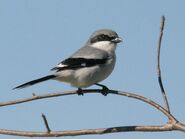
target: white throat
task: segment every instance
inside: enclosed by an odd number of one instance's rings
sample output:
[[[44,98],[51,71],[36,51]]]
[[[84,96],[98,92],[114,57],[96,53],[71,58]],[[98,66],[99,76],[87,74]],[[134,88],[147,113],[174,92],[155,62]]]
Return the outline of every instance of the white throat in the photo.
[[[109,42],[111,41],[99,41],[101,42],[96,42],[91,45],[90,46],[95,48],[103,50],[109,53],[110,53],[114,52],[116,48],[116,44],[114,43]]]

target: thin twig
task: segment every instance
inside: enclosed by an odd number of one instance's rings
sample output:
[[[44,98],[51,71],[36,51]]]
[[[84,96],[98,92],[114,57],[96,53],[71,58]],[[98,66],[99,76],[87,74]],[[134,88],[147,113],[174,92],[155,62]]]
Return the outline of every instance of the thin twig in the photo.
[[[170,113],[170,109],[168,101],[164,87],[162,81],[161,71],[160,64],[160,53],[161,45],[163,34],[164,27],[165,23],[165,18],[163,15],[161,18],[160,32],[157,48],[157,73],[159,85],[161,90],[165,105],[166,110]]]
[[[51,132],[47,119],[45,115],[43,114],[45,113],[42,113],[42,117],[46,128],[48,133]]]

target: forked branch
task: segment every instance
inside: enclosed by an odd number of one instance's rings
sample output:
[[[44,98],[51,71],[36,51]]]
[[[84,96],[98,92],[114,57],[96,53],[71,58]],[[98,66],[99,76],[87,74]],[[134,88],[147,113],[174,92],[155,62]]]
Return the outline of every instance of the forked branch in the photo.
[[[111,127],[107,128],[89,129],[80,130],[60,131],[52,131],[48,128],[47,127],[47,132],[40,132],[22,131],[12,130],[0,129],[0,134],[12,135],[17,136],[36,137],[59,137],[72,136],[98,134],[105,134],[123,132],[156,132],[169,131],[176,130],[185,132],[185,125],[176,120],[174,116],[170,114],[167,110],[158,104],[151,100],[142,96],[133,93],[127,92],[121,92],[113,90],[109,90],[109,94],[124,96],[138,100],[146,103],[162,112],[171,122],[169,122],[163,125],[148,125],[142,126],[144,125],[129,126]],[[13,103],[7,103],[5,104],[11,105],[20,104],[18,103],[23,103],[35,100],[43,99],[51,97],[55,97],[72,95],[76,95],[79,93],[76,91],[65,91],[67,92],[55,93],[46,94],[44,95],[35,97],[35,96],[26,99],[16,100],[18,101],[13,101]],[[98,93],[102,94],[100,89],[88,89],[83,91],[84,94],[91,93]]]

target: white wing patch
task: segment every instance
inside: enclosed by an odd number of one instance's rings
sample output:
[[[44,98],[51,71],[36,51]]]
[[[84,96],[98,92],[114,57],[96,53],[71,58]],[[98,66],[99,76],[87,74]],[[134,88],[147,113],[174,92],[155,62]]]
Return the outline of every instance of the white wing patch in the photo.
[[[57,66],[56,64],[56,67],[66,67],[68,65],[65,65],[61,63],[60,62]]]

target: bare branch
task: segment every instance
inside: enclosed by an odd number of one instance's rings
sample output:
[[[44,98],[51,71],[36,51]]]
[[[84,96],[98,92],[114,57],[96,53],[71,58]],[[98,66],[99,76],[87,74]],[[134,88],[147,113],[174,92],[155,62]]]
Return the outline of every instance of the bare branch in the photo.
[[[109,90],[109,94],[119,95],[120,96],[124,96],[139,100],[144,102],[150,105],[159,110],[171,120],[173,121],[177,121],[176,120],[168,111],[158,104],[151,100],[142,96],[132,93],[128,92],[125,92],[113,90]],[[54,97],[65,96],[71,95],[78,94],[78,91],[76,90],[72,91],[68,91],[56,93],[50,93],[42,95],[38,96],[40,95],[29,97],[30,98],[20,99],[16,100],[7,102],[0,103],[0,107],[5,106],[18,104],[32,101],[42,99]],[[83,92],[84,94],[91,93],[101,93],[102,90],[100,89],[84,89]]]
[[[160,53],[161,45],[163,34],[164,27],[165,23],[165,18],[163,15],[161,18],[160,32],[157,48],[157,73],[159,85],[162,93],[163,98],[165,103],[165,107],[168,112],[170,113],[170,109],[167,97],[165,91],[164,87],[163,86],[161,73],[160,64]]]
[[[0,134],[11,135],[17,136],[36,137],[56,137],[73,136],[97,134],[105,134],[123,132],[156,132],[169,131],[176,130],[185,132],[185,125],[177,121],[168,111],[158,104],[142,96],[137,95],[132,93],[126,92],[121,92],[113,90],[109,90],[111,91],[109,93],[114,95],[125,96],[142,101],[150,105],[159,110],[171,120],[171,122],[164,125],[154,126],[155,125],[149,126],[130,126],[112,127],[108,128],[88,129],[80,130],[60,131],[51,131],[47,129],[47,130],[51,132],[40,132],[22,131],[12,130],[0,129]],[[54,97],[61,96],[78,94],[77,91],[66,91],[66,92],[46,94],[41,96],[37,96],[37,98],[33,98],[33,97],[25,99],[17,100],[18,103],[23,103],[23,102],[36,100],[50,97]],[[90,89],[88,90],[83,90],[83,93],[101,93],[101,89]],[[16,101],[14,101],[13,104],[16,104]],[[11,105],[10,103],[6,103],[6,104]]]
[[[110,90],[109,93],[110,94],[116,95],[129,97],[135,99],[142,101],[150,105],[159,110],[170,119],[171,122],[164,125],[154,126],[155,125],[147,126],[128,126],[114,127],[106,128],[90,129],[80,130],[60,131],[51,131],[49,127],[46,126],[47,130],[47,132],[40,132],[22,131],[12,130],[0,129],[0,134],[11,135],[17,136],[36,137],[56,137],[73,136],[97,134],[105,134],[123,132],[156,132],[177,130],[185,132],[185,125],[184,125],[176,120],[168,111],[158,104],[149,99],[142,96],[137,95],[133,93],[125,92],[121,92],[113,90]],[[39,95],[24,99],[2,103],[1,102],[1,106],[13,105],[17,104],[31,101],[36,100],[52,97],[65,96],[78,94],[78,92],[76,91],[65,91],[67,92],[52,93],[39,96]],[[85,89],[87,90],[83,90],[83,93],[101,93],[101,89]],[[47,121],[45,117],[45,126],[47,122]]]
[[[20,99],[10,101],[6,102],[0,102],[0,107],[12,105],[23,103],[24,103],[37,100],[42,99],[50,98],[53,97],[62,96],[76,94],[76,91],[64,91],[66,92],[61,93],[63,92],[57,93],[49,93],[51,94],[47,93],[49,94],[38,95],[34,95],[31,97]]]
[[[43,114],[45,113],[42,113],[42,117],[46,128],[47,130],[47,132],[51,132],[47,119],[45,115]]]
[[[168,124],[156,126],[127,126],[115,127],[107,128],[89,129],[80,130],[62,131],[58,131],[44,132],[40,132],[22,131],[10,130],[0,129],[0,134],[10,135],[17,136],[35,137],[61,137],[72,136],[87,135],[106,134],[122,132],[157,132],[168,131],[177,130],[185,132],[185,125],[182,125],[181,123],[177,123],[173,125],[172,124]]]

